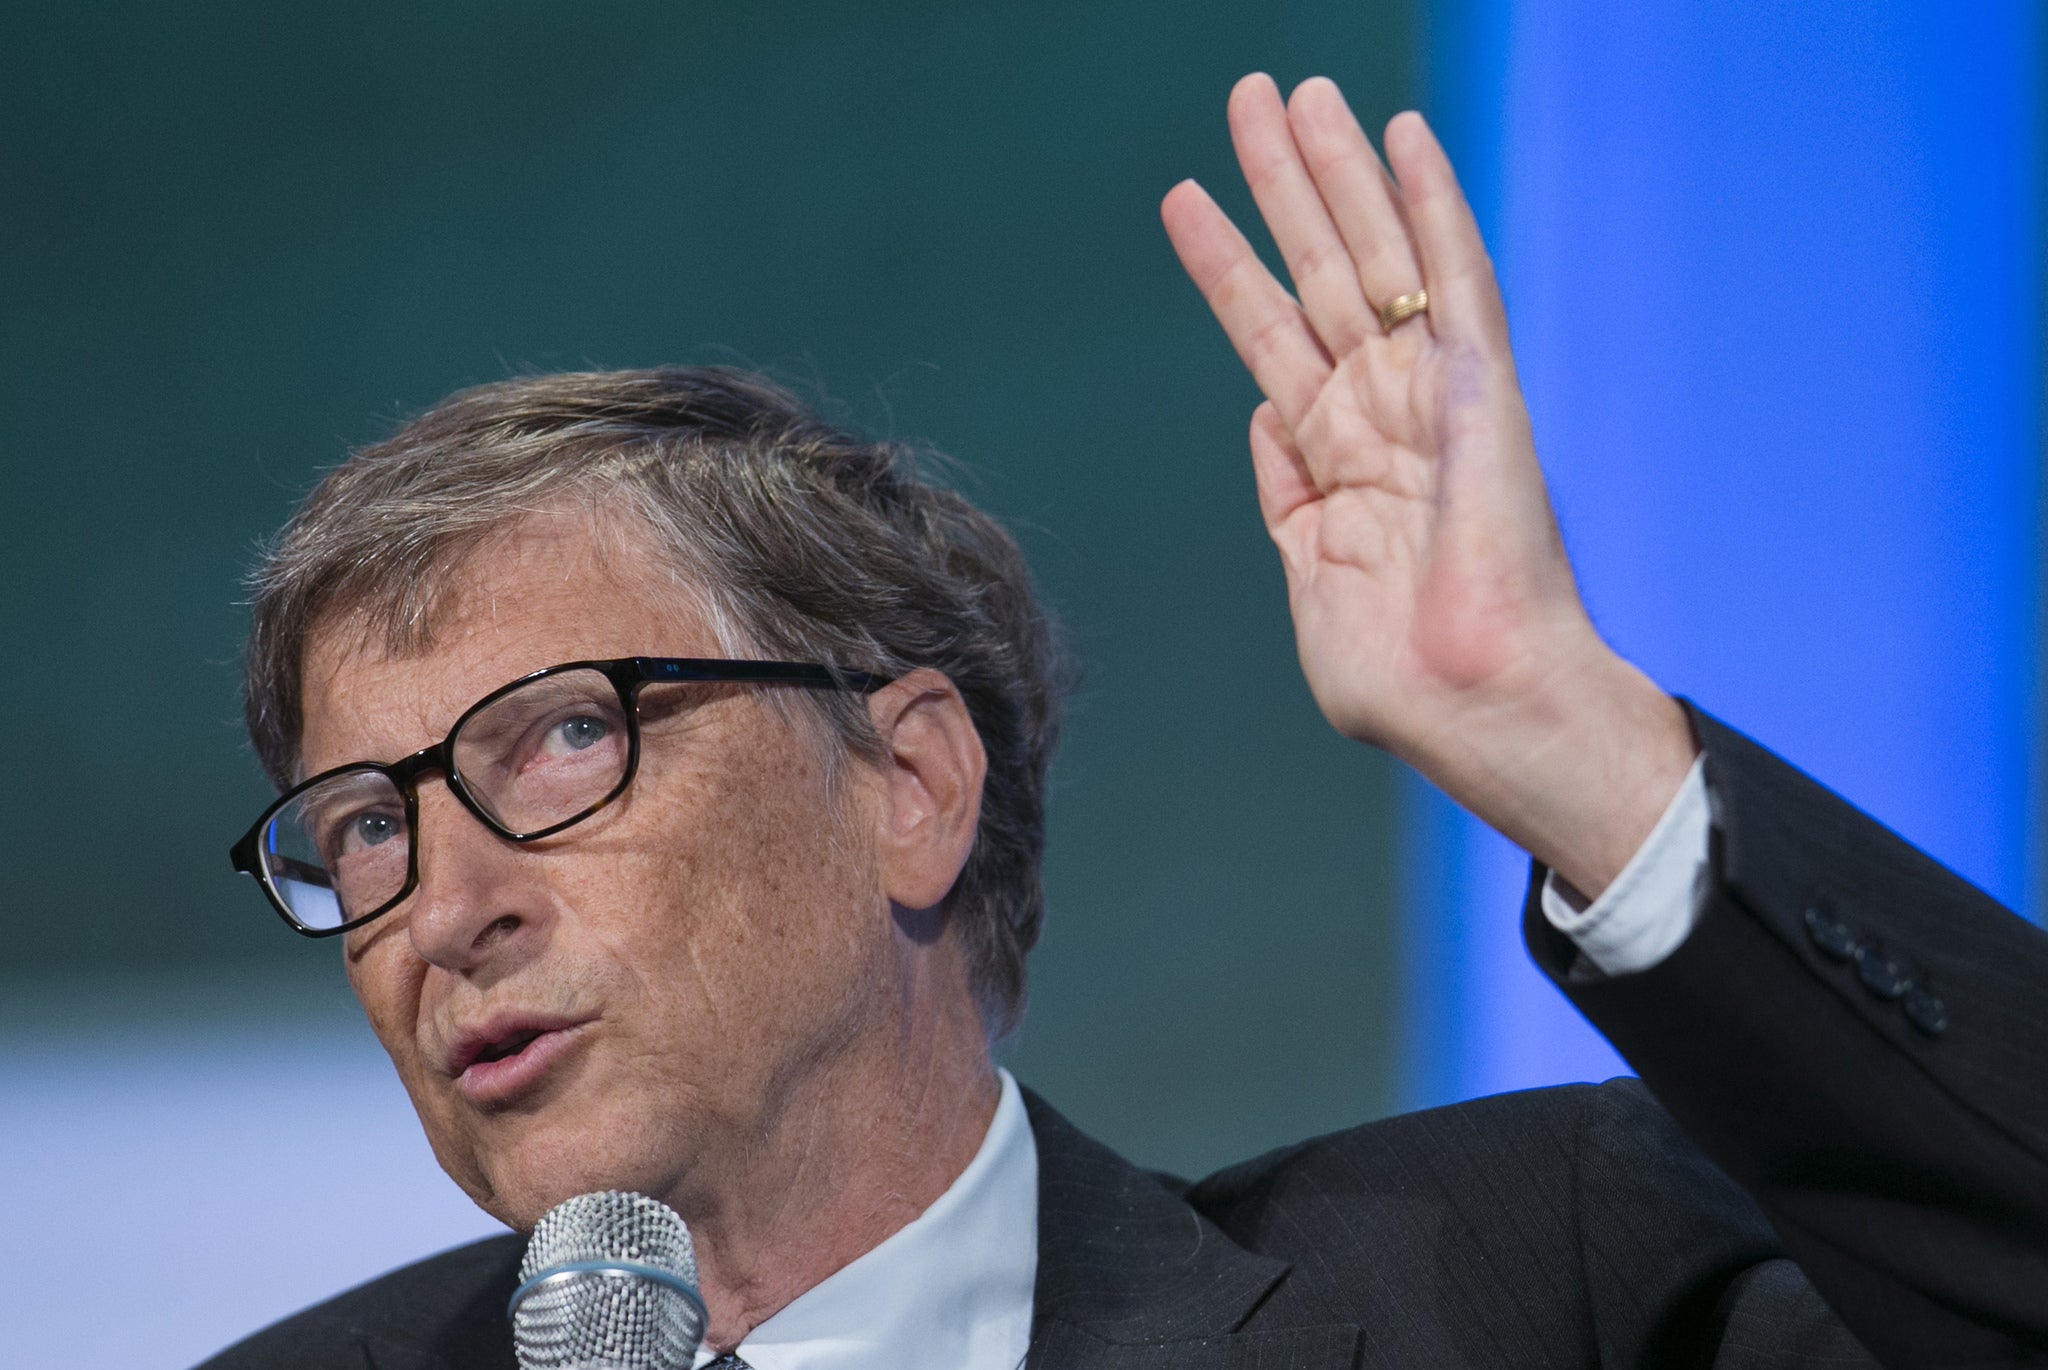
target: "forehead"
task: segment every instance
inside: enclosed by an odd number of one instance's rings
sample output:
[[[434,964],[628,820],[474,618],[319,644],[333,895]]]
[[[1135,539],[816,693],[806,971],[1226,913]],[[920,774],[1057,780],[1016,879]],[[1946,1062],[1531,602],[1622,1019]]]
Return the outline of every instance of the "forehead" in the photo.
[[[413,651],[395,648],[380,624],[348,615],[313,632],[303,661],[301,774],[357,760],[392,760],[439,740],[468,705],[509,680],[563,661],[644,655],[713,656],[721,654],[699,601],[645,532],[591,511],[576,509],[530,515],[480,544],[452,569],[422,645]]]

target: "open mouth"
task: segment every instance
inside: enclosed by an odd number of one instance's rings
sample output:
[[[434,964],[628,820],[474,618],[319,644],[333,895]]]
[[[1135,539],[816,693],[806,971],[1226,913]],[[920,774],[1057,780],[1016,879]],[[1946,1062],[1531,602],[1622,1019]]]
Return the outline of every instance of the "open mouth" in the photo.
[[[529,1029],[516,1032],[479,1048],[473,1063],[488,1063],[502,1060],[519,1055],[533,1042],[543,1035],[543,1029]]]
[[[557,1077],[585,1039],[588,1020],[546,1018],[521,1022],[510,1020],[489,1026],[459,1044],[450,1063],[459,1091],[473,1104],[485,1107],[505,1106],[528,1096],[545,1081]]]

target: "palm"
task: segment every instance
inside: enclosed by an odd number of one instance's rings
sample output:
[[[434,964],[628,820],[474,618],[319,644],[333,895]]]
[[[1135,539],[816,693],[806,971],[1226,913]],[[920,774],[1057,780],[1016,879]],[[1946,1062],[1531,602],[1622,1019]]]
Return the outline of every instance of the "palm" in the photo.
[[[1163,211],[1177,250],[1269,398],[1253,419],[1252,448],[1262,511],[1284,561],[1303,669],[1325,714],[1345,734],[1394,747],[1455,726],[1456,715],[1535,659],[1536,639],[1584,624],[1535,465],[1491,273],[1454,180],[1424,128],[1389,128],[1402,185],[1389,181],[1332,85],[1312,82],[1295,96],[1292,118],[1267,79],[1241,82],[1230,109],[1239,158],[1297,284],[1299,304],[1265,270],[1244,240],[1197,187],[1176,187]],[[1382,334],[1374,307],[1428,281],[1430,313]]]
[[[1271,533],[1282,553],[1305,673],[1340,729],[1378,733],[1371,717],[1350,717],[1352,696],[1381,697],[1409,676],[1428,673],[1416,635],[1423,583],[1440,570],[1435,550],[1437,465],[1421,397],[1393,393],[1381,375],[1354,374],[1366,368],[1338,366],[1309,412],[1295,450],[1314,432],[1320,477],[1307,486],[1291,479],[1295,463],[1262,456],[1259,476]],[[1254,442],[1285,458],[1287,433],[1268,430],[1264,420]],[[1411,374],[1411,390],[1429,388],[1424,376]]]

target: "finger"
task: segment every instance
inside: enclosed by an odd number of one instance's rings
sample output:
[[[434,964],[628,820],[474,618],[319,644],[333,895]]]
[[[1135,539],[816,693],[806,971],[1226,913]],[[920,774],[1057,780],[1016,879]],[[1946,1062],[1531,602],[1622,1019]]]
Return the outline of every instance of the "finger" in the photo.
[[[1505,313],[1491,264],[1475,220],[1445,153],[1421,115],[1411,111],[1397,115],[1388,126],[1384,143],[1411,224],[1429,298],[1431,324],[1440,337],[1457,336],[1495,349],[1507,346]]]
[[[1303,309],[1331,355],[1341,355],[1355,348],[1368,331],[1377,332],[1377,314],[1368,304],[1352,254],[1324,202],[1296,143],[1278,88],[1267,74],[1256,73],[1243,78],[1232,91],[1227,112],[1233,145],[1249,187],[1287,267]]]
[[[1331,362],[1302,310],[1265,268],[1241,233],[1199,185],[1187,180],[1170,190],[1161,206],[1162,220],[1183,267],[1199,289],[1263,393],[1277,406],[1283,418],[1294,420],[1306,413],[1331,370]]]
[[[1305,158],[1321,198],[1346,245],[1377,325],[1377,311],[1390,301],[1423,287],[1423,273],[1396,187],[1335,83],[1319,76],[1301,84],[1286,108],[1295,143]]]
[[[1292,513],[1321,495],[1306,462],[1274,406],[1269,401],[1255,409],[1250,426],[1249,442],[1261,513],[1269,532],[1275,533]]]

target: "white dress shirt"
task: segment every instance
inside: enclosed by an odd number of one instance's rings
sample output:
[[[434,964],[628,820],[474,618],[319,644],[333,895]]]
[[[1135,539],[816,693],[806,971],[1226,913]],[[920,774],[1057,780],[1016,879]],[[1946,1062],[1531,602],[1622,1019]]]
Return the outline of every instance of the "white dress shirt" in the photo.
[[[1017,1370],[1028,1347],[1037,1259],[1038,1159],[1017,1083],[1000,1070],[1001,1094],[995,1114],[977,1154],[955,1182],[918,1218],[763,1321],[734,1351],[755,1370]],[[1624,974],[1653,967],[1685,940],[1698,916],[1700,882],[1706,871],[1710,814],[1701,761],[1696,763],[1652,832],[1609,888],[1590,904],[1552,873],[1540,893],[1544,915],[1607,974]],[[717,1357],[700,1349],[697,1370]]]
[[[1659,963],[1683,942],[1700,916],[1703,881],[1707,873],[1711,814],[1702,758],[1698,758],[1652,832],[1610,886],[1591,903],[1551,871],[1540,894],[1544,915],[1555,928],[1569,936],[1592,963],[1609,976],[1645,970]]]
[[[952,1185],[916,1219],[764,1320],[734,1350],[755,1370],[1016,1370],[1028,1347],[1037,1259],[1038,1165],[1035,1144],[1017,1084],[1006,1070],[999,1070],[1002,1094],[978,1153]],[[695,1363],[700,1368],[716,1357],[701,1348]]]

